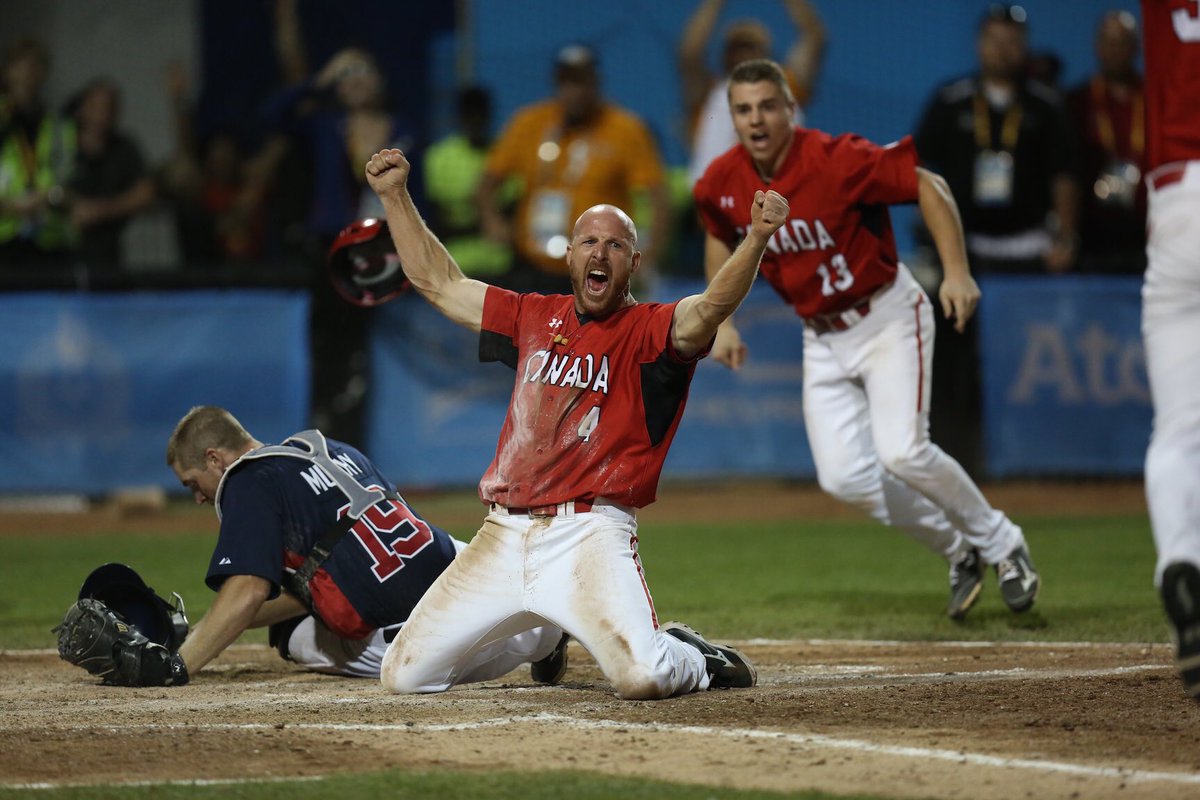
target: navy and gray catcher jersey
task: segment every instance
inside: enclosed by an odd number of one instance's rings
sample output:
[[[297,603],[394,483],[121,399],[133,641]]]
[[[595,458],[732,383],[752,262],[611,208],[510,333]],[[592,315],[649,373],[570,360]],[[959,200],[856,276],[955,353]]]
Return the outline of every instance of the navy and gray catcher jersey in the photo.
[[[377,467],[353,446],[323,437],[318,431],[306,431],[289,438],[285,443],[248,452],[226,471],[214,500],[221,528],[205,582],[216,591],[230,575],[255,575],[272,583],[271,597],[278,596],[285,573],[298,568],[321,537],[342,515],[360,513],[359,519],[335,546],[310,583],[314,611],[339,636],[362,639],[374,629],[404,622],[421,596],[454,558],[455,546],[449,534],[423,520],[403,499],[389,499],[363,490],[394,489]]]

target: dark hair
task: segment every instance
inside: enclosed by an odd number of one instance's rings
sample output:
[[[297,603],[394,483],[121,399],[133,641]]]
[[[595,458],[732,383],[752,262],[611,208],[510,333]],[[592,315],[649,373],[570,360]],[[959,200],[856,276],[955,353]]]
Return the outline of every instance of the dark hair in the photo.
[[[487,89],[478,85],[469,85],[460,89],[457,96],[457,110],[460,115],[472,111],[479,111],[485,114],[490,114],[491,106],[491,95]]]
[[[84,101],[92,92],[99,90],[106,90],[112,93],[116,104],[119,110],[122,98],[120,88],[114,79],[103,77],[99,77],[93,79],[71,95],[63,107],[63,115],[73,118],[77,116]]]

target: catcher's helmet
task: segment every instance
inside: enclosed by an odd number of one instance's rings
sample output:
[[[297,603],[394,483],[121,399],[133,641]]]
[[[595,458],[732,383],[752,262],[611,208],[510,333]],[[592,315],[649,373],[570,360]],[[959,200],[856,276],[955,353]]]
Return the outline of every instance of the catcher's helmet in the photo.
[[[182,599],[178,593],[173,593],[174,605],[160,597],[148,586],[137,572],[127,565],[113,562],[98,567],[87,576],[79,592],[79,599],[92,598],[102,602],[150,640],[163,646],[173,652],[177,651],[188,633],[189,626]]]
[[[404,273],[390,237],[386,221],[373,218],[354,221],[339,233],[329,250],[327,261],[331,281],[339,294],[349,302],[366,307],[380,305],[409,290],[412,286]]]

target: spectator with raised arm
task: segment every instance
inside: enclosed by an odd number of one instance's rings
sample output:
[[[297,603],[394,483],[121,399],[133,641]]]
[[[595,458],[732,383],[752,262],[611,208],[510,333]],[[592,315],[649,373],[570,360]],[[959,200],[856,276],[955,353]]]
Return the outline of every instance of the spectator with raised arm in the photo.
[[[730,119],[727,91],[727,75],[742,61],[772,57],[772,38],[769,29],[760,21],[753,19],[738,20],[727,27],[723,35],[721,74],[714,74],[707,62],[707,52],[726,0],[703,0],[689,19],[679,45],[678,56],[683,98],[689,124],[691,147],[688,175],[690,185],[696,182],[713,159],[739,142]],[[795,124],[803,124],[803,109],[813,96],[826,43],[826,31],[818,13],[808,0],[783,0],[783,5],[793,26],[794,38],[781,62],[797,104]]]

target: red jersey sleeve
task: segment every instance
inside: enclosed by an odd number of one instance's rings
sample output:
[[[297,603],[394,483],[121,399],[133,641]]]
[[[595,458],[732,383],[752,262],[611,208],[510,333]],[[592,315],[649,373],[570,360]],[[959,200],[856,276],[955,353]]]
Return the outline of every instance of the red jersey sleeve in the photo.
[[[677,364],[691,364],[706,356],[711,348],[712,339],[696,354],[690,358],[683,358],[675,351],[671,336],[674,313],[678,305],[677,301],[672,303],[651,306],[652,310],[642,328],[642,338],[639,349],[643,363],[651,361],[663,354]]]
[[[522,298],[520,294],[493,286],[489,286],[486,291],[479,343],[479,361],[484,362],[501,362],[515,369],[518,355],[518,321]]]
[[[916,169],[918,165],[917,153],[911,136],[906,136],[899,141],[885,146],[879,146],[859,136],[850,134],[830,139],[828,154],[832,168],[827,173],[841,176],[838,191],[855,203],[866,205],[889,205],[916,201],[918,188]]]
[[[517,328],[517,319],[521,296],[515,292],[494,286],[489,286],[486,291],[482,324],[482,330],[511,338],[515,337]]]

